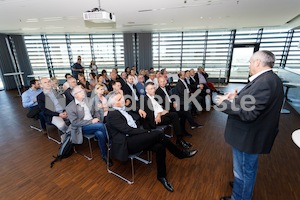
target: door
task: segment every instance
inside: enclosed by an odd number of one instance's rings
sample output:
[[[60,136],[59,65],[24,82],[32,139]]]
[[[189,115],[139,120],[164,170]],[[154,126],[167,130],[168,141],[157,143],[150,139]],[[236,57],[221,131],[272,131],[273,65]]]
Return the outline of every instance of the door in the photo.
[[[258,46],[256,44],[253,44],[249,45],[235,45],[233,49],[233,54],[231,63],[230,70],[229,82],[233,82],[244,83],[248,82],[249,74],[249,61],[254,52],[258,50]]]

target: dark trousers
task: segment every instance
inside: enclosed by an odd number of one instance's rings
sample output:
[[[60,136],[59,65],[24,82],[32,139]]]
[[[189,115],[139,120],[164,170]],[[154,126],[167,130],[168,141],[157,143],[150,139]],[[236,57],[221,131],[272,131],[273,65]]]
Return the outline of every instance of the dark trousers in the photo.
[[[181,129],[185,127],[181,127],[180,124],[179,118],[177,113],[173,112],[168,112],[168,113],[162,116],[161,117],[161,122],[157,125],[167,125],[172,124],[175,134],[178,140],[179,139],[183,136],[182,135],[183,129]]]
[[[185,125],[186,121],[188,121],[191,127],[192,126],[196,126],[198,125],[194,120],[192,117],[191,111],[184,111],[184,106],[182,106],[184,105],[180,106],[180,110],[178,111],[174,110],[176,109],[170,111],[173,111],[171,112],[176,111],[178,115],[180,118],[180,122],[181,126],[183,129],[184,132],[185,130]]]
[[[148,150],[152,151],[156,153],[157,173],[158,178],[162,177],[166,177],[166,160],[165,162],[166,154],[166,148],[175,156],[179,158],[183,158],[184,155],[182,151],[175,146],[169,139],[164,136],[164,134],[159,131],[151,131],[150,133],[146,133],[135,135],[134,135],[127,137],[127,146],[129,154],[137,153],[143,150]]]

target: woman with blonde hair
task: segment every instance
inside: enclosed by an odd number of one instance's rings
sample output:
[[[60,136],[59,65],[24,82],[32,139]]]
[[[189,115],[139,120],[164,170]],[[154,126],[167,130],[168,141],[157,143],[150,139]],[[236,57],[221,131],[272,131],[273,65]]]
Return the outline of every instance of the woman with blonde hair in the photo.
[[[95,115],[101,122],[105,123],[105,119],[108,113],[108,106],[106,97],[102,96],[104,95],[104,87],[105,85],[101,83],[98,83],[95,87],[94,91],[95,95],[93,99],[93,105],[95,109]]]

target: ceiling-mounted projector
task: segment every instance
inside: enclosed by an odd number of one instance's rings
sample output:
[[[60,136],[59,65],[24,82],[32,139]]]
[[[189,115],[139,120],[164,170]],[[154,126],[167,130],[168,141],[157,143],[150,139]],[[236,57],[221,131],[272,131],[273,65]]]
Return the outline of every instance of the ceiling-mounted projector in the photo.
[[[89,21],[96,23],[111,23],[116,22],[116,18],[114,14],[103,10],[99,10],[101,11],[85,12],[83,14],[83,19]]]
[[[100,1],[101,0],[97,0],[99,1],[99,8],[93,8],[92,10],[84,12],[83,14],[83,18],[84,20],[96,23],[112,23],[116,22],[116,18],[114,14],[105,10],[101,8]]]

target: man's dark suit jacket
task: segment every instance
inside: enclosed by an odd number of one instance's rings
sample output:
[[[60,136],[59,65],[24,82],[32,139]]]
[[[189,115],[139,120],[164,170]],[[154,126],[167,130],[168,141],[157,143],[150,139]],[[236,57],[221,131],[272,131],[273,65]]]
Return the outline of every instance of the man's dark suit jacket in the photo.
[[[112,139],[112,157],[121,161],[125,161],[128,159],[128,155],[127,140],[126,138],[131,136],[144,133],[148,133],[148,131],[143,129],[137,128],[133,128],[128,125],[127,122],[126,118],[117,110],[113,110],[108,112],[108,114],[106,118],[106,124],[108,131],[109,134]],[[136,141],[137,143],[140,141]]]
[[[231,108],[231,102],[227,100],[224,101],[226,108],[223,112],[228,114],[228,118],[225,131],[225,138],[226,142],[241,151],[251,154],[262,154],[270,152],[278,131],[280,112],[282,106],[284,95],[282,82],[277,75],[272,72],[274,71],[267,71],[259,76],[251,82],[248,83],[239,93],[235,101],[235,106],[239,108],[241,107],[241,99],[246,97],[244,95],[250,95],[254,97],[255,103],[249,105],[248,107],[254,106],[253,111],[247,111],[240,109],[237,111]]]
[[[194,78],[196,80],[197,84],[200,84],[199,79],[200,81],[198,74],[198,72],[196,72]],[[208,74],[206,73],[202,73],[202,74],[206,80],[207,82]]]
[[[37,97],[38,105],[39,107],[43,113],[45,117],[45,121],[48,123],[51,123],[53,115],[54,116],[59,116],[59,113],[55,111],[54,112],[55,108],[54,105],[52,101],[48,95],[47,94],[47,99],[46,97],[44,93],[45,92],[41,92]],[[62,100],[62,104],[61,105],[63,109],[65,106],[66,100],[63,95],[58,95],[60,94],[56,93],[53,91],[57,99],[61,99]],[[46,103],[46,98],[47,100],[47,106]],[[65,105],[62,105],[63,104]]]
[[[133,93],[131,89],[127,83],[123,86],[122,87],[122,88],[124,95],[128,95],[133,96]],[[136,94],[138,97],[139,99],[139,95],[140,96],[136,89],[136,87],[133,83],[133,89],[135,89],[136,90]]]
[[[74,100],[74,98],[72,94],[71,93],[72,89],[71,88],[67,88],[69,89],[65,90],[64,94],[66,97],[66,104],[67,106],[70,102]]]
[[[162,87],[158,87],[155,92],[155,94],[161,97],[163,101],[162,102],[160,105],[164,108],[163,109],[171,110],[166,108],[170,108],[174,106],[172,104],[174,101],[174,99],[171,99],[171,103],[169,102],[167,97],[166,96],[165,92],[160,88]],[[169,91],[166,88],[166,90],[169,95],[170,96],[171,96]]]
[[[126,84],[126,80],[122,79],[124,78],[118,77],[120,78],[116,78],[118,79],[116,80],[120,82],[122,87]]]
[[[191,78],[189,78],[190,83],[188,83],[187,78],[185,78],[185,82],[186,82],[188,86],[191,91],[191,93],[193,93],[198,89],[197,86],[198,84]]]
[[[189,97],[189,94],[187,94],[187,90],[185,90],[186,88],[182,81],[179,79],[176,85],[177,96],[178,95],[180,99],[180,105],[184,105],[184,95],[186,92],[187,97]]]

